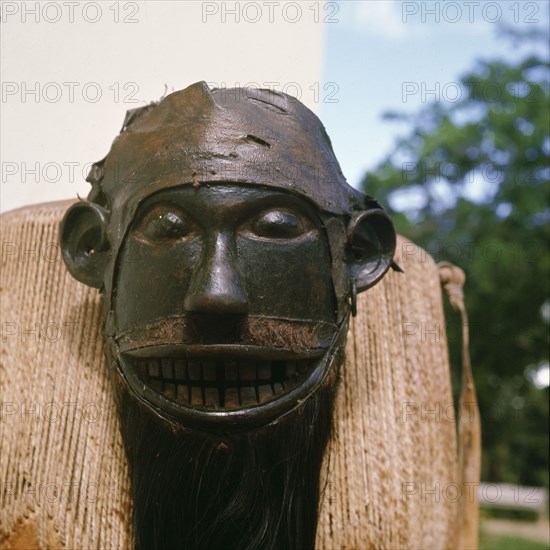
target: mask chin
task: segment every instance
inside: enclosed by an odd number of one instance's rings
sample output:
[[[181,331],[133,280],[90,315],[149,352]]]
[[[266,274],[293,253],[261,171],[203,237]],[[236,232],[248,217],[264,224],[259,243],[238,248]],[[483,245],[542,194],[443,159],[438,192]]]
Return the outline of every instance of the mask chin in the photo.
[[[348,314],[335,333],[328,347],[313,354],[285,352],[250,346],[161,346],[143,349],[128,350],[123,353],[115,346],[115,358],[119,373],[133,396],[165,420],[183,427],[213,432],[248,430],[274,423],[300,406],[319,390],[331,372],[337,369],[342,360],[349,318]]]

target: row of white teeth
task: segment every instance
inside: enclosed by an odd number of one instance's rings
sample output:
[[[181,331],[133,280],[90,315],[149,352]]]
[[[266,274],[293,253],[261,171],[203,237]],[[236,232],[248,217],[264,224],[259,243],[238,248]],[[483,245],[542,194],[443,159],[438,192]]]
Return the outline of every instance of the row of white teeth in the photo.
[[[273,380],[278,381],[294,377],[304,372],[307,368],[308,361],[260,361],[253,363],[239,363],[235,361],[200,361],[166,358],[160,359],[150,359],[138,360],[138,364],[142,370],[144,366],[149,377],[188,383],[193,384],[194,382],[207,381],[218,382],[222,381],[230,385],[244,385],[257,383],[263,381],[269,382]]]
[[[141,377],[146,379],[148,385],[169,398],[184,403],[211,408],[236,408],[270,401],[283,391],[287,391],[298,385],[301,375],[308,370],[310,361],[264,361],[240,363],[233,361],[203,361],[163,358],[161,359],[138,359],[135,365]]]

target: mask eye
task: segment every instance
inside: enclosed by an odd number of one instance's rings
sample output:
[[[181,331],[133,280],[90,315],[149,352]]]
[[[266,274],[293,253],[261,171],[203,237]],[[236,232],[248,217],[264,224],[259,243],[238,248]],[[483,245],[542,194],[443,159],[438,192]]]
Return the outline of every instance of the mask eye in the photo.
[[[173,205],[154,205],[143,217],[138,226],[137,230],[139,235],[146,240],[152,241],[173,240],[188,240],[195,236],[197,229],[196,225],[186,213]]]
[[[306,219],[302,216],[287,209],[275,209],[262,212],[257,218],[247,224],[247,231],[255,236],[270,239],[294,239],[299,237],[310,231],[313,227],[310,221]]]

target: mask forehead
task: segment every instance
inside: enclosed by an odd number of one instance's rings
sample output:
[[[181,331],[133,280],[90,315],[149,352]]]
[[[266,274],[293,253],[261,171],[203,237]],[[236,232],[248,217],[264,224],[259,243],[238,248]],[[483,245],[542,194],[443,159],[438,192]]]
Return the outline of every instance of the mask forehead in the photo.
[[[323,125],[311,111],[290,96],[265,90],[245,89],[210,89],[203,83],[198,83],[182,91],[173,93],[124,128],[115,143],[105,165],[103,186],[108,194],[114,194],[122,182],[129,184],[121,187],[133,187],[133,194],[162,180],[164,186],[190,184],[194,181],[236,181],[266,185],[295,192],[309,197],[323,210],[339,213],[348,211],[350,199],[357,199],[357,193],[346,183]]]
[[[313,113],[298,101],[285,94],[265,90],[247,89],[210,89],[202,82],[169,95],[156,105],[146,107],[128,119],[95,177],[113,209],[124,218],[131,217],[138,203],[145,197],[163,188],[212,182],[239,182],[243,184],[263,185],[308,197],[321,210],[336,214],[345,214],[361,205],[364,196],[348,185],[342,173],[323,125]]]

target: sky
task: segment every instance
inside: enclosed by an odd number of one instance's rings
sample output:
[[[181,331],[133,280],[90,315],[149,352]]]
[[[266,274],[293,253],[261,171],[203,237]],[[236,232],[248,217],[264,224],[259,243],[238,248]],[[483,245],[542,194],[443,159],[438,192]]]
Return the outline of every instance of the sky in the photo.
[[[349,183],[357,187],[366,171],[371,170],[390,152],[397,136],[406,134],[405,124],[381,120],[385,111],[417,112],[422,106],[433,101],[453,101],[460,92],[456,84],[463,73],[473,67],[477,59],[500,57],[507,59],[521,58],[526,51],[519,51],[507,40],[499,37],[499,28],[503,25],[530,30],[542,29],[548,33],[550,1],[546,0],[528,1],[498,0],[463,1],[341,0],[337,2],[327,1],[324,9],[325,25],[325,44],[323,74],[324,89],[319,91],[319,114],[331,138],[336,154]]]

